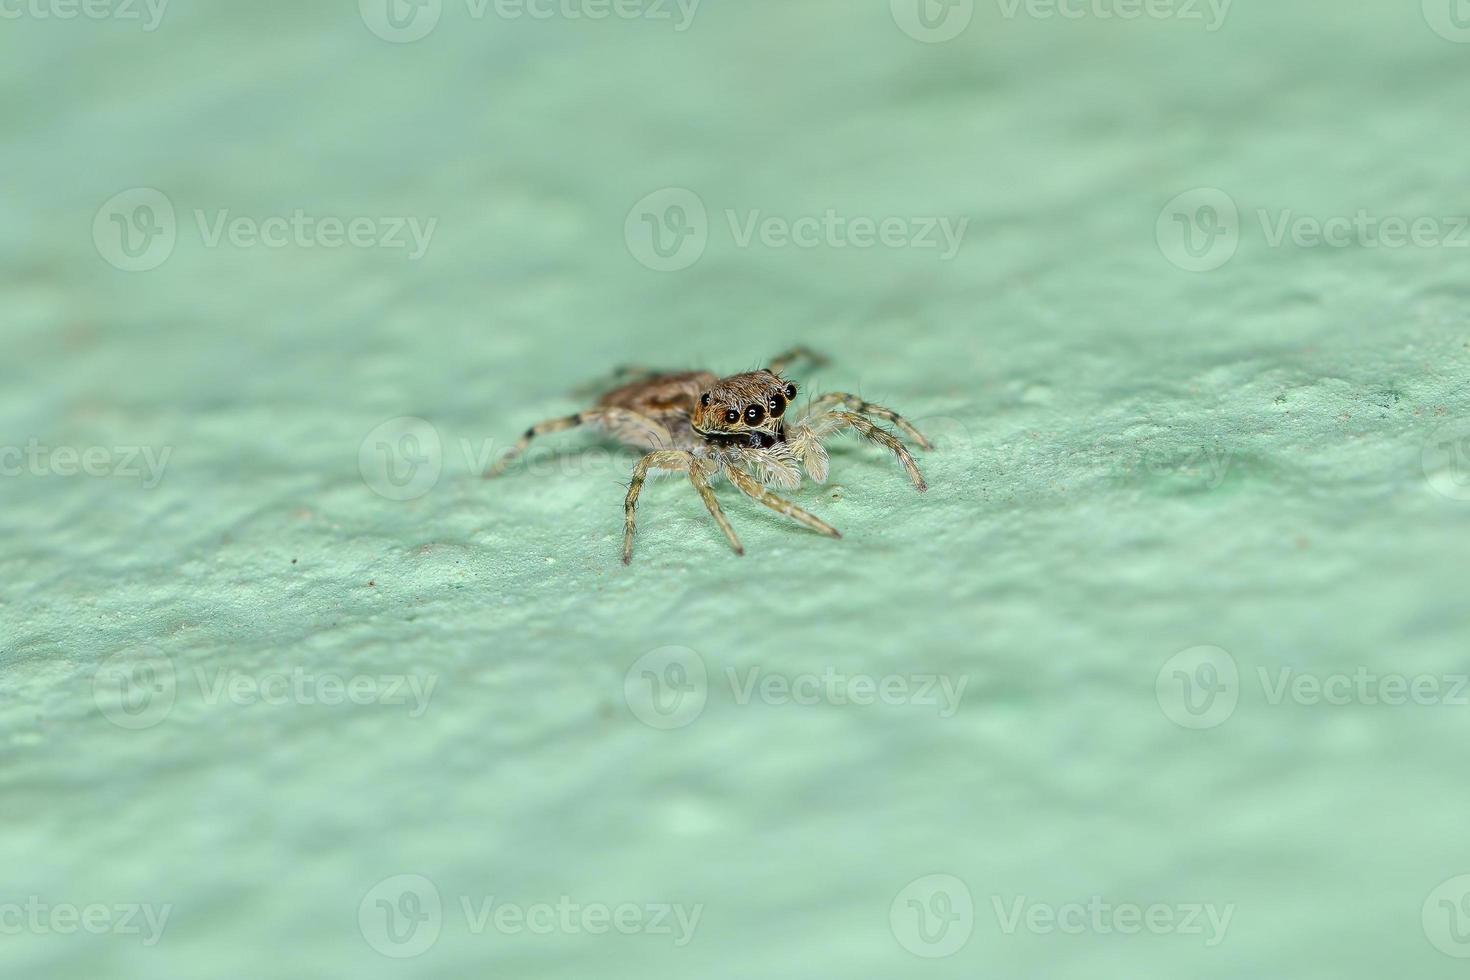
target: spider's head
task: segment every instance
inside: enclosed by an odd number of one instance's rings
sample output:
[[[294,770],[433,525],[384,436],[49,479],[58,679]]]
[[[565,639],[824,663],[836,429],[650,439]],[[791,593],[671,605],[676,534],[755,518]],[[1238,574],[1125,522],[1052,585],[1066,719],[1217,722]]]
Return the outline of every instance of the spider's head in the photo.
[[[749,440],[752,445],[769,447],[782,437],[782,419],[796,394],[796,386],[767,369],[723,378],[701,394],[691,419],[694,430],[705,437],[729,442]]]

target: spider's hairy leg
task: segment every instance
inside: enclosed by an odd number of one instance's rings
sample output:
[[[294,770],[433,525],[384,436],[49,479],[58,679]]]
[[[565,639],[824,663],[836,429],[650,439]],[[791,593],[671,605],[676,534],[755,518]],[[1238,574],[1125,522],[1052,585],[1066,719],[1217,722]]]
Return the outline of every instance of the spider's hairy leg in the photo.
[[[904,468],[915,489],[920,492],[927,491],[927,484],[907,448],[900,441],[865,417],[852,412],[832,411],[799,422],[788,438],[809,461],[814,453],[812,443],[819,445],[821,441],[849,427],[867,440],[892,451]]]
[[[561,418],[541,422],[527,429],[515,445],[484,473],[484,478],[489,479],[502,475],[514,461],[523,455],[535,438],[545,435],[585,425],[598,425],[610,430],[615,428],[626,432],[646,433],[655,445],[670,445],[670,435],[662,425],[635,412],[619,408],[596,408]]]
[[[820,367],[828,364],[828,358],[804,346],[797,346],[778,355],[770,360],[767,369],[779,375],[784,375],[788,367],[794,362],[804,359],[808,361],[811,368]]]
[[[777,512],[790,517],[818,532],[833,538],[841,538],[841,534],[833,527],[787,500],[772,493],[764,487],[751,475],[733,466],[727,466],[724,471],[729,480],[742,492],[759,503]]]
[[[697,460],[690,465],[689,476],[709,512],[727,538],[736,555],[744,556],[744,549],[734,530],[721,508],[710,483],[709,475]]]
[[[674,472],[686,472],[710,514],[719,526],[737,555],[744,555],[744,549],[720,506],[711,486],[706,465],[685,450],[661,450],[646,454],[635,466],[625,502],[625,531],[623,547],[623,564],[629,564],[632,556],[636,506],[644,482],[650,470],[664,470]]]
[[[896,412],[884,406],[866,401],[857,395],[845,392],[831,392],[822,395],[813,400],[805,412],[805,417],[812,417],[839,406],[860,414],[880,418],[893,424],[922,449],[929,450],[933,447],[929,440],[904,418]]]

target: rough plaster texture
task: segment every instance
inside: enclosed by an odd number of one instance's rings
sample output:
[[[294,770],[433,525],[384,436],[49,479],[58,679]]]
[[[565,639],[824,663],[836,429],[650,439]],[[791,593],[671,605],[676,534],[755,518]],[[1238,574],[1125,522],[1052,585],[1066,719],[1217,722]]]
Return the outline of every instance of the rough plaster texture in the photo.
[[[506,18],[446,2],[438,28],[412,45],[381,41],[346,4],[174,2],[154,32],[128,21],[12,19],[0,31],[0,219],[0,443],[63,447],[170,452],[159,476],[65,476],[55,456],[0,479],[0,904],[172,906],[162,937],[6,927],[0,969],[12,977],[1295,977],[1459,976],[1434,888],[1470,870],[1463,757],[1470,713],[1447,689],[1470,665],[1465,594],[1470,478],[1465,471],[1468,262],[1463,246],[1272,243],[1281,216],[1447,218],[1468,213],[1464,103],[1470,48],[1435,33],[1414,3],[1236,2],[1217,31],[1204,21],[1041,18],[983,2],[960,37],[931,45],[904,34],[884,2],[706,3],[691,22]],[[796,496],[847,534],[831,543],[721,493],[749,553],[735,559],[687,486],[667,480],[647,490],[635,564],[617,561],[627,456],[573,434],[536,451],[532,468],[487,485],[474,464],[534,421],[580,407],[568,392],[622,362],[742,369],[799,340],[834,355],[807,388],[852,388],[923,419],[941,445],[922,460],[932,491],[918,498],[881,454],[848,442],[834,449],[833,481]],[[968,218],[961,249],[742,246],[726,215],[796,218]],[[300,210],[315,217],[437,220],[428,253],[412,262],[406,249],[209,244],[220,211],[255,221]],[[1032,905],[1198,903],[1232,911],[1224,937],[1003,929],[1020,897]],[[694,937],[479,927],[472,913],[494,902],[703,906]],[[129,274],[104,262],[92,225],[104,201],[135,186],[160,189],[177,214],[177,245],[158,268]],[[959,708],[737,696],[752,669],[759,678],[941,676],[966,684]],[[695,191],[709,216],[705,254],[679,272],[646,269],[624,237],[630,208],[664,186]],[[707,671],[704,711],[688,726],[658,731],[637,718],[638,658],[666,646],[693,650]],[[1168,201],[1196,187],[1222,190],[1239,211],[1236,253],[1213,272],[1181,270]],[[403,415],[431,424],[443,470],[424,494],[399,502],[374,491],[375,427]],[[905,886],[930,873],[959,878],[975,903],[969,942],[945,959],[918,958]],[[1218,646],[1238,668],[1233,714],[1202,731],[1172,723],[1173,655]],[[1436,704],[1328,704],[1272,690],[1286,676],[1424,676],[1447,684]],[[379,881],[421,874],[443,901],[418,957],[385,957]],[[426,705],[335,703],[322,677],[433,683]],[[303,675],[305,686],[263,704],[252,691]]]

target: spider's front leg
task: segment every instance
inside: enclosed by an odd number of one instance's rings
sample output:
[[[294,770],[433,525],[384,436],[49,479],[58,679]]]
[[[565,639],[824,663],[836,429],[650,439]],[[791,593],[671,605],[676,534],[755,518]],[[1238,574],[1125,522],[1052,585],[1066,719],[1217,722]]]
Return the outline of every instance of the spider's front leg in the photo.
[[[922,449],[929,450],[933,448],[929,440],[900,414],[884,406],[866,401],[857,395],[845,392],[831,392],[822,395],[813,400],[804,413],[804,417],[812,418],[839,406],[861,415],[877,417],[893,424]]]
[[[725,465],[724,470],[725,475],[736,488],[759,503],[777,512],[790,517],[810,528],[832,538],[841,538],[841,534],[835,528],[791,502],[769,491],[754,477],[735,465]]]
[[[644,482],[650,470],[657,469],[675,472],[685,472],[711,515],[727,538],[737,556],[744,555],[744,549],[721,508],[710,484],[710,464],[683,450],[665,450],[648,453],[635,465],[625,502],[625,532],[623,548],[623,561],[625,565],[631,562],[637,502]]]
[[[905,470],[914,488],[921,493],[927,490],[927,485],[913,458],[903,443],[862,415],[845,411],[830,411],[801,420],[788,430],[788,440],[796,454],[814,480],[821,482],[827,477],[828,455],[821,442],[845,429],[851,429],[865,439],[892,451]]]

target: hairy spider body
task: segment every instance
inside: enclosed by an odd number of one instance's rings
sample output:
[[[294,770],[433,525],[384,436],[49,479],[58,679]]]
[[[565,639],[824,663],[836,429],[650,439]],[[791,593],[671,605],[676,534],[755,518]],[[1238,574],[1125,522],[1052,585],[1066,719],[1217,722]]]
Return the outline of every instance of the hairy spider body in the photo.
[[[768,368],[722,378],[709,372],[659,372],[628,368],[618,372],[623,383],[602,395],[593,409],[535,425],[484,475],[497,477],[541,435],[585,425],[599,426],[620,442],[647,451],[634,468],[625,503],[624,564],[631,560],[637,500],[650,471],[684,472],[737,555],[745,553],[714,493],[712,483],[721,477],[755,501],[829,537],[841,538],[837,530],[769,489],[795,490],[804,474],[819,483],[825,480],[829,466],[823,441],[847,429],[893,453],[918,492],[928,488],[906,445],[871,419],[887,420],[923,449],[932,448],[927,439],[897,413],[842,391],[817,396],[800,415],[789,411],[798,387],[783,376],[787,365],[802,356],[819,365],[823,359],[800,347],[773,360]]]

